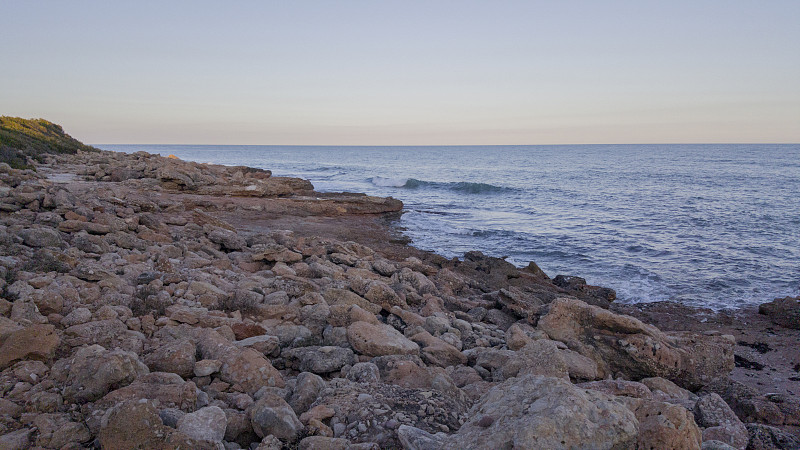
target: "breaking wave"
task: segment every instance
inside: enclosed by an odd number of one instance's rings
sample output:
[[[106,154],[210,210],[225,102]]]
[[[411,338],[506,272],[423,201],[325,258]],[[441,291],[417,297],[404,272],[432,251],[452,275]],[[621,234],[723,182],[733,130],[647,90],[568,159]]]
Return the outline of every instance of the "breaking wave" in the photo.
[[[377,176],[366,179],[367,181],[376,186],[383,187],[392,187],[410,189],[444,189],[457,192],[469,194],[488,194],[508,192],[514,191],[515,189],[506,187],[498,186],[486,183],[474,182],[435,182],[420,180],[414,178],[392,177],[383,177]]]

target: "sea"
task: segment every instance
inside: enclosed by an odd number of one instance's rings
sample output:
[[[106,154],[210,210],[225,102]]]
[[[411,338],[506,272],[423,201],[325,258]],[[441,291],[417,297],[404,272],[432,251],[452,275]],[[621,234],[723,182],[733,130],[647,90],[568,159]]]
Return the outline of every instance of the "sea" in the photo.
[[[127,152],[143,151],[205,163],[252,166],[271,170],[275,176],[295,176],[310,180],[319,192],[360,192],[378,196],[391,196],[405,202],[405,212],[395,224],[418,247],[452,259],[474,249],[523,267],[533,260],[551,277],[560,274],[584,277],[589,284],[615,288],[619,302],[633,303],[669,300],[718,310],[756,305],[780,297],[800,295],[800,144],[671,145],[439,146],[276,146],[192,145],[97,145],[102,149]]]

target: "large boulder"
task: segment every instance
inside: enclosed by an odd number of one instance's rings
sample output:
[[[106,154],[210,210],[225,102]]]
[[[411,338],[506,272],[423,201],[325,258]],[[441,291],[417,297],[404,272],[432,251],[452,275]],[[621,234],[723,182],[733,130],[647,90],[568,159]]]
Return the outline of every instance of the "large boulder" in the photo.
[[[136,354],[117,349],[112,351],[107,350],[98,344],[78,349],[71,359],[64,392],[64,396],[67,401],[80,403],[96,401],[110,391],[127,385],[134,381],[138,376],[148,373],[148,367],[139,361]]]
[[[600,377],[620,373],[633,380],[649,377],[661,377],[666,378],[688,389],[698,389],[715,379],[727,375],[734,367],[733,348],[736,340],[730,335],[697,335],[690,333],[665,333],[630,316],[617,314],[573,298],[558,298],[548,306],[546,314],[539,319],[537,326],[555,340],[563,342],[572,350],[591,358],[597,362]]]
[[[783,298],[777,298],[770,302],[759,305],[759,313],[768,316],[771,321],[783,327],[800,330],[800,297],[787,297]]]
[[[693,414],[681,406],[663,402],[637,399],[629,401],[629,408],[633,410],[639,423],[639,434],[637,440],[637,449],[692,450],[700,448],[702,438],[700,430],[694,420]]]
[[[155,403],[151,401],[142,401],[136,400],[118,404],[111,408],[103,419],[98,438],[101,447],[105,450],[154,449],[168,450],[191,449],[206,450],[218,450],[217,443],[203,442],[192,439],[175,429],[163,424],[159,416]]]
[[[231,384],[238,384],[247,394],[254,395],[262,386],[279,387],[284,387],[284,381],[281,375],[259,351],[251,348],[240,348],[230,341],[226,339],[216,331],[207,329],[202,333],[198,343],[198,347],[204,359],[223,361],[219,376],[221,380]]]
[[[2,342],[0,349],[0,370],[7,368],[16,361],[28,359],[45,361],[53,357],[54,353],[60,342],[60,338],[56,333],[53,325],[45,324],[36,324],[26,328],[17,329],[9,333]]]
[[[347,337],[350,344],[356,352],[369,356],[380,356],[396,354],[418,354],[419,350],[419,346],[408,339],[391,326],[383,324],[375,324],[362,321],[358,321],[351,324],[347,329]]]
[[[303,424],[300,422],[291,406],[282,398],[274,393],[268,392],[252,405],[249,411],[250,418],[253,429],[259,437],[263,437],[272,435],[288,443],[296,441],[303,429]]]
[[[736,448],[743,449],[747,447],[749,439],[747,429],[726,402],[717,393],[710,393],[700,398],[694,408],[694,414],[696,422],[704,428],[702,435],[704,441],[709,440],[715,440],[723,442]]]
[[[633,412],[612,397],[602,393],[578,388],[564,379],[530,375],[511,379],[493,388],[472,407],[469,420],[452,436],[444,449],[487,448],[605,449],[620,448],[633,448],[639,431],[639,423]]]
[[[189,340],[174,340],[159,347],[145,358],[145,362],[152,371],[157,372],[169,372],[177,374],[184,378],[188,378],[192,376],[194,371],[196,347],[194,343]]]
[[[190,438],[202,441],[219,442],[224,439],[227,423],[225,412],[220,408],[216,406],[209,406],[200,409],[195,412],[183,415],[177,422],[177,430]]]

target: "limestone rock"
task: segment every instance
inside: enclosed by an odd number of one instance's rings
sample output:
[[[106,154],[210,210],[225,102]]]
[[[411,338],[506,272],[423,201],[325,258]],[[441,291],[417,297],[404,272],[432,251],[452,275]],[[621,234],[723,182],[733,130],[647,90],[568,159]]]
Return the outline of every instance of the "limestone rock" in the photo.
[[[597,392],[583,390],[574,386],[564,379],[538,376],[526,376],[511,379],[492,389],[475,404],[470,412],[471,417],[451,438],[444,448],[449,449],[478,448],[535,448],[564,449],[569,448],[604,449],[633,447],[639,431],[639,425],[634,413],[610,396]]]
[[[656,449],[691,450],[698,449],[701,444],[701,432],[694,420],[692,413],[680,406],[667,403],[647,400],[632,401],[632,408],[639,423],[639,432],[637,442],[637,448],[646,449]]]
[[[383,324],[373,324],[361,321],[359,321],[350,325],[347,329],[347,334],[348,340],[355,351],[368,356],[379,356],[397,354],[418,354],[419,350],[419,346],[405,337],[391,326]]]
[[[226,382],[239,385],[251,396],[263,386],[284,387],[284,381],[281,375],[261,353],[251,348],[240,348],[213,330],[205,330],[199,339],[198,347],[204,359],[213,359],[222,361],[222,366],[220,370],[220,378]]]
[[[148,373],[147,367],[139,361],[136,354],[120,350],[109,351],[98,345],[80,348],[72,357],[63,397],[69,401],[80,403],[89,402],[99,399],[111,390],[130,384],[139,376]]]
[[[44,324],[36,324],[9,333],[0,346],[0,370],[7,368],[15,361],[27,359],[46,361],[53,357],[54,353],[60,342],[59,336],[56,334],[54,325]]]
[[[698,424],[706,429],[703,430],[703,440],[715,440],[723,442],[736,448],[743,449],[747,447],[749,439],[748,433],[746,428],[726,402],[717,393],[711,393],[700,398],[695,406],[694,411],[695,418]]]
[[[775,323],[786,328],[796,329],[800,330],[800,297],[787,297],[783,298],[778,298],[770,302],[759,305],[759,313],[767,316]]]
[[[22,237],[25,245],[36,248],[47,247],[60,247],[63,243],[61,236],[57,230],[47,227],[26,228],[20,232],[20,237]]]
[[[103,423],[98,436],[101,447],[106,450],[152,449],[175,450],[183,449],[218,450],[217,445],[194,440],[174,429],[164,425],[159,417],[155,404],[151,401],[142,402],[137,400],[122,403],[111,408],[103,419]]]
[[[196,347],[190,340],[175,340],[161,346],[145,358],[145,362],[151,371],[156,372],[172,372],[184,378],[192,377],[194,371]]]
[[[163,407],[173,407],[185,411],[195,411],[198,401],[197,385],[190,381],[185,381],[177,374],[165,372],[154,372],[138,377],[133,383],[110,392],[97,402],[96,406],[111,406],[128,400],[139,399],[147,399],[157,401]]]
[[[688,333],[665,333],[632,317],[613,313],[599,307],[589,305],[579,300],[568,298],[558,298],[549,305],[547,313],[539,319],[537,326],[555,340],[563,342],[571,349],[596,361],[601,375],[619,372],[634,380],[649,377],[661,377],[669,379],[686,388],[697,389],[717,378],[728,374],[734,368],[733,351],[734,341],[732,336],[699,336]]]
[[[467,357],[456,348],[440,339],[433,336],[428,331],[423,331],[411,337],[411,340],[421,346],[421,354],[423,359],[429,364],[444,367],[462,365],[467,362]]]
[[[183,415],[177,422],[177,430],[192,439],[203,441],[219,442],[223,440],[225,433],[227,423],[226,416],[223,410],[216,406],[208,406],[191,413]]]
[[[285,442],[289,443],[296,441],[303,429],[303,426],[288,403],[278,396],[272,393],[265,393],[250,409],[250,415],[252,427],[258,436],[263,438],[268,435],[273,435]]]

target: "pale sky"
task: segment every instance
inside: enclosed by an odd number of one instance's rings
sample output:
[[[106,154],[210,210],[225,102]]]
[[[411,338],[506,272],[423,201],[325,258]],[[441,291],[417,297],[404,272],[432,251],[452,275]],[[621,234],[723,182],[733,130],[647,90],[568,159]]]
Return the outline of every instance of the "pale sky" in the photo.
[[[36,1],[0,0],[0,115],[41,117],[60,124],[74,137],[91,144],[132,143],[323,145],[399,145],[762,142],[800,143],[800,0],[721,1],[436,1]]]

